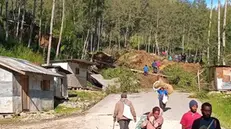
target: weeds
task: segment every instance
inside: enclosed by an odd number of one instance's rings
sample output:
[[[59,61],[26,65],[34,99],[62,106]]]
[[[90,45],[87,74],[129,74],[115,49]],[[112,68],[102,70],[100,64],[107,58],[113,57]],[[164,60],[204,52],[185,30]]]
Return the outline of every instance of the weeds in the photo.
[[[110,86],[106,89],[106,93],[108,94],[112,93],[125,92],[138,92],[139,90],[139,84],[137,75],[128,69],[120,67],[116,68],[110,68],[102,71],[102,74],[104,78],[109,79],[115,78],[119,78],[120,87],[118,88],[115,86]]]

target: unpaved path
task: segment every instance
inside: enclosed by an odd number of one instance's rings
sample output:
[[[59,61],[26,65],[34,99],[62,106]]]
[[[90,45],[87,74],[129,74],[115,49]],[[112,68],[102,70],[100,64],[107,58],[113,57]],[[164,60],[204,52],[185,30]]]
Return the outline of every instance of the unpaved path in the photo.
[[[120,95],[116,94],[113,94],[108,96],[89,110],[87,114],[84,116],[79,116],[71,117],[40,123],[27,125],[15,126],[6,126],[0,128],[7,129],[112,129],[113,124],[112,119],[112,115],[114,108],[116,102],[120,99]],[[170,99],[167,105],[168,110],[164,113],[164,124],[162,129],[181,129],[181,127],[179,123],[181,118],[182,114],[188,111],[189,110],[188,103],[192,99],[188,98],[188,94],[184,93],[174,92],[170,97]],[[153,107],[158,105],[157,94],[152,91],[148,92],[144,92],[130,95],[128,95],[128,99],[132,101],[137,113],[137,120],[139,120],[139,117],[144,113],[150,111]],[[135,123],[131,121],[130,125],[130,129],[134,129],[135,127]],[[119,127],[117,123],[115,129],[119,129]],[[199,102],[199,106],[201,105]]]

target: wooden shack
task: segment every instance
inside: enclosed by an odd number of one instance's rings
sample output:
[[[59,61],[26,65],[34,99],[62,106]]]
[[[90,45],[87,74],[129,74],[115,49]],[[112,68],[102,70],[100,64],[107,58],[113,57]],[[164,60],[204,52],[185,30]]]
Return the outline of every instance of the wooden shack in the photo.
[[[72,73],[67,75],[67,84],[69,89],[72,89],[83,88],[87,86],[88,70],[90,66],[95,65],[97,64],[86,60],[76,59],[66,59],[68,60],[51,61],[51,65],[54,66],[59,66],[66,70],[70,71]]]
[[[18,113],[24,111],[35,111],[50,110],[54,109],[54,100],[53,79],[55,76],[62,77],[62,75],[56,73],[31,63],[25,60],[0,56],[0,88],[1,86],[0,95],[0,113],[3,114],[14,113]]]

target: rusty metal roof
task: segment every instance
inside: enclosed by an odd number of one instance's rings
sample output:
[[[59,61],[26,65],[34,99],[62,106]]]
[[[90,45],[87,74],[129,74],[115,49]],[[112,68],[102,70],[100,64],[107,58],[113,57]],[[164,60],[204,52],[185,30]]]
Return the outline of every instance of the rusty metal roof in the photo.
[[[46,75],[57,76],[61,77],[63,76],[59,74],[51,71],[40,66],[34,64],[26,60],[15,58],[8,57],[2,56],[0,56],[0,67],[6,68],[19,73],[25,75],[27,74],[25,73],[34,73]]]
[[[51,61],[51,63],[55,63],[68,62],[77,63],[89,65],[97,65],[97,63],[85,60],[81,59],[66,59],[62,60],[57,60]]]

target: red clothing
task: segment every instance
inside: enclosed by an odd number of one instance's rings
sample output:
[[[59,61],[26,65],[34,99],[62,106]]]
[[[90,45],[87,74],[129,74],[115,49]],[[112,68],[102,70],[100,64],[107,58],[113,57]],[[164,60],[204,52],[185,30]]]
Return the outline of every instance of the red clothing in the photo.
[[[193,113],[190,111],[186,113],[182,116],[182,118],[180,124],[186,127],[185,129],[191,129],[192,127],[192,125],[194,121],[195,120],[201,117],[201,115],[200,114],[196,112],[197,113]]]

